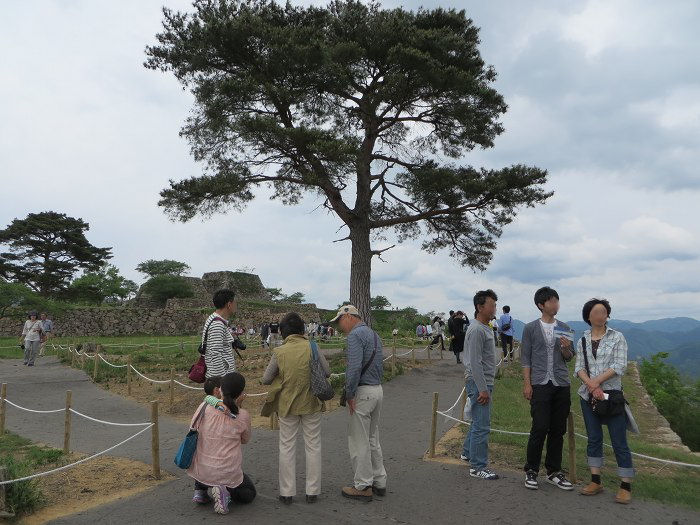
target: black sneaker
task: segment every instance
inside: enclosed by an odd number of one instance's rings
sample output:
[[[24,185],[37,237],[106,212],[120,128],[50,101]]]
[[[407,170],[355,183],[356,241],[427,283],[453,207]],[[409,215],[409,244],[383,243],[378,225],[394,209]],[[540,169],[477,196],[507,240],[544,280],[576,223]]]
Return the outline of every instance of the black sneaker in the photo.
[[[483,469],[478,471],[474,469],[470,469],[470,476],[472,477],[484,479],[489,480],[495,480],[499,479],[499,475],[487,468]]]
[[[574,489],[572,482],[568,481],[562,472],[556,472],[547,476],[547,482],[554,485],[563,490],[569,491]]]
[[[537,473],[532,470],[526,471],[525,486],[527,489],[537,490],[538,488]]]

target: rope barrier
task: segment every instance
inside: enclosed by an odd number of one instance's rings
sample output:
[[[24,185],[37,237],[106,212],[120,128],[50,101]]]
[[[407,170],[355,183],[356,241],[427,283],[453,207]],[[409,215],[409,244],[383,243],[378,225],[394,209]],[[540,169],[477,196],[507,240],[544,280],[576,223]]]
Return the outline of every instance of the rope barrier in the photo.
[[[111,363],[104,358],[101,354],[97,354],[103,362],[110,366],[114,368],[124,368],[128,366],[128,364],[118,365]]]
[[[60,412],[64,412],[65,410],[64,408],[52,410],[37,410],[26,408],[14,403],[8,399],[5,399],[6,403],[7,403],[16,408],[25,411],[33,413],[44,414],[56,413]]]
[[[148,426],[131,436],[107,449],[67,465],[48,471],[32,475],[5,481],[0,481],[0,485],[7,485],[12,483],[24,481],[48,475],[68,469],[93,459],[107,453],[124,444],[150,429],[153,425],[153,423],[148,423]]]
[[[165,384],[170,382],[170,380],[157,380],[149,378],[138,371],[135,367],[131,366],[131,368],[136,374],[140,376],[144,379],[150,382],[161,384]]]
[[[659,458],[630,451],[632,455],[642,458],[667,464],[693,468],[700,468],[700,464],[694,464]],[[454,404],[448,409],[444,411],[436,411],[436,413],[441,415],[446,418],[462,424],[471,425],[471,422],[469,422],[451,415],[451,411],[457,406],[465,389],[463,388]],[[530,432],[525,432],[509,431],[500,429],[490,428],[490,431],[505,434],[512,435],[529,436]],[[579,433],[574,433],[575,436],[588,441],[588,437]],[[609,448],[614,448],[610,444],[603,442],[603,445]]]
[[[175,383],[183,387],[194,390],[203,390],[203,388],[201,387],[193,387],[182,383],[176,380],[174,380]]]
[[[113,422],[102,420],[83,414],[72,408],[69,408],[69,411],[79,416],[92,421],[103,424],[114,426],[121,426],[126,427],[151,425],[151,422],[139,423],[121,423]]]

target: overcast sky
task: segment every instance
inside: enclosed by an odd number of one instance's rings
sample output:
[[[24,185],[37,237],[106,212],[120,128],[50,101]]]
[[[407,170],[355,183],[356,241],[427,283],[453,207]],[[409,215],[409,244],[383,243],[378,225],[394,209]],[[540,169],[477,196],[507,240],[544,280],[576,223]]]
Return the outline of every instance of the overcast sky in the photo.
[[[386,295],[395,306],[413,305],[422,311],[470,310],[475,290],[492,287],[516,317],[527,321],[538,316],[531,298],[537,287],[547,284],[556,288],[561,296],[561,319],[579,320],[582,302],[595,295],[610,299],[614,317],[636,321],[682,315],[700,318],[700,173],[700,39],[697,35],[700,5],[697,1],[543,1],[519,2],[464,0],[457,2],[385,2],[385,6],[463,7],[481,30],[483,57],[499,71],[497,85],[510,107],[503,120],[506,130],[491,150],[472,152],[463,163],[497,168],[521,162],[548,169],[555,195],[545,206],[522,211],[502,237],[490,268],[481,274],[461,267],[445,253],[429,255],[410,242],[393,249],[373,263],[372,294]],[[162,1],[22,1],[5,4],[0,22],[0,228],[30,212],[53,210],[84,219],[91,225],[88,238],[95,246],[113,246],[113,261],[127,277],[142,282],[134,266],[146,259],[168,258],[188,262],[195,277],[209,271],[253,267],[267,286],[280,287],[286,292],[302,291],[321,307],[334,307],[349,296],[349,243],[331,243],[341,222],[317,208],[319,202],[311,198],[288,208],[261,195],[243,214],[231,213],[184,224],[171,222],[157,205],[159,191],[175,180],[202,173],[178,132],[191,107],[192,98],[172,76],[143,68],[144,50],[160,29]],[[165,1],[166,6],[189,10],[189,1]]]

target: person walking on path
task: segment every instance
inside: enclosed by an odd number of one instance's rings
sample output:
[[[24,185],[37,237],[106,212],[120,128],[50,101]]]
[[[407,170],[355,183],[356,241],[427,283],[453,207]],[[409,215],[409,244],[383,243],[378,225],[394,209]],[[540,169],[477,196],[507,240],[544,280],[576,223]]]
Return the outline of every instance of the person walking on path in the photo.
[[[622,333],[608,327],[607,322],[612,308],[606,299],[591,299],[583,305],[582,315],[585,322],[591,326],[591,330],[586,330],[577,344],[576,352],[575,373],[581,380],[582,384],[578,391],[583,416],[588,437],[587,452],[587,460],[591,473],[591,483],[580,492],[585,495],[595,495],[603,491],[600,474],[603,463],[603,437],[602,424],[607,425],[618,468],[621,483],[615,499],[616,503],[627,504],[631,502],[631,483],[635,473],[626,434],[628,422],[622,392],[622,378],[627,366],[627,343]],[[601,417],[594,408],[597,403],[606,401],[612,405],[613,398],[617,400],[618,413]]]
[[[432,322],[433,337],[430,344],[435,346],[439,341],[443,352],[445,349],[443,331],[444,333],[444,323],[440,317],[436,316]]]
[[[561,469],[563,440],[567,425],[567,418],[570,411],[570,385],[567,364],[573,357],[573,349],[571,341],[564,337],[556,337],[556,331],[570,331],[569,326],[554,318],[559,309],[559,297],[556,291],[549,287],[542,287],[534,294],[534,301],[541,314],[541,318],[525,325],[523,332],[521,347],[521,358],[524,384],[523,395],[530,403],[532,422],[527,448],[527,458],[525,466],[525,487],[529,489],[538,489],[537,477],[539,472],[543,448],[546,438],[547,446],[545,465],[547,476],[546,481],[564,490],[573,490],[573,485],[564,475]]]
[[[337,322],[340,330],[347,335],[347,360],[345,394],[349,414],[348,433],[348,446],[354,473],[354,485],[342,488],[342,495],[347,498],[371,501],[374,495],[382,497],[386,494],[387,475],[384,467],[381,446],[379,440],[379,423],[383,398],[381,382],[383,375],[383,351],[381,341],[377,333],[363,322],[356,307],[349,305],[342,306],[331,322]]]
[[[273,350],[273,354],[262,378],[262,383],[271,387],[262,410],[262,416],[268,416],[275,412],[279,415],[279,498],[284,504],[291,504],[296,493],[296,444],[298,431],[301,426],[305,445],[306,463],[306,503],[314,503],[321,492],[321,475],[322,465],[321,442],[321,413],[324,405],[311,391],[310,376],[311,372],[310,363],[312,355],[310,342],[304,334],[305,330],[304,322],[298,313],[292,312],[284,316],[280,323],[280,332],[284,342]],[[319,360],[326,377],[330,377],[330,370],[324,355],[318,352]]]
[[[215,513],[227,515],[231,501],[238,504],[247,504],[252,502],[256,496],[256,490],[251,478],[242,470],[242,445],[249,442],[251,435],[251,418],[249,413],[241,407],[246,397],[244,376],[232,371],[221,378],[221,392],[226,410],[221,411],[203,401],[193,416],[190,426],[198,430],[197,448],[187,474],[195,480],[195,492],[192,501],[199,504],[206,504],[213,500]]]
[[[460,310],[455,313],[453,320],[453,351],[454,351],[457,363],[462,363],[460,356],[464,350],[465,335],[469,325],[469,321],[465,318],[465,314]]]
[[[470,462],[470,476],[481,479],[494,480],[500,477],[488,467],[488,445],[493,388],[496,369],[496,355],[494,335],[489,323],[496,311],[497,295],[492,289],[476,292],[473,299],[476,321],[468,326],[464,344],[465,386],[471,409],[472,421],[464,441],[461,459]]]
[[[273,320],[269,325],[269,345],[268,345],[271,350],[280,345],[282,339],[279,332],[279,321]]]
[[[234,291],[229,289],[222,289],[215,292],[213,299],[213,303],[216,309],[205,321],[202,334],[202,342],[206,345],[205,360],[207,378],[214,376],[222,376],[229,372],[235,371],[235,360],[232,347],[233,337],[229,328],[228,320],[237,310]]]
[[[504,362],[513,361],[513,339],[514,333],[512,319],[510,312],[510,307],[506,305],[502,308],[503,313],[500,317],[498,325],[499,326],[500,336]]]
[[[40,318],[42,325],[43,336],[40,343],[39,356],[42,357],[45,355],[45,347],[47,343],[48,339],[52,337],[53,325],[53,321],[47,318],[47,312],[41,312]]]
[[[43,333],[42,322],[37,317],[37,312],[34,311],[29,313],[28,320],[25,321],[19,341],[23,345],[24,353],[24,360],[23,364],[29,366],[34,366],[34,362],[38,352]]]

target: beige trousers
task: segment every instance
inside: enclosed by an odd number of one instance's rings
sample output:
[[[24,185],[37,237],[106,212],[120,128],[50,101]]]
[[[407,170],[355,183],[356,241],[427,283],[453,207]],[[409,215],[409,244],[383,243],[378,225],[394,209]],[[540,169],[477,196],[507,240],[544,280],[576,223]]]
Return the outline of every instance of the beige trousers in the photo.
[[[355,398],[356,402],[355,412],[350,417],[348,425],[348,446],[354,473],[354,488],[361,490],[373,485],[379,488],[386,488],[387,477],[383,462],[382,450],[379,441],[379,422],[383,397],[383,390],[381,385],[366,385],[358,387]]]
[[[306,495],[319,495],[321,491],[322,458],[321,437],[321,412],[313,414],[299,415],[290,415],[279,418],[279,490],[281,496],[296,496],[296,446],[298,430],[301,425],[305,446],[306,468]]]

